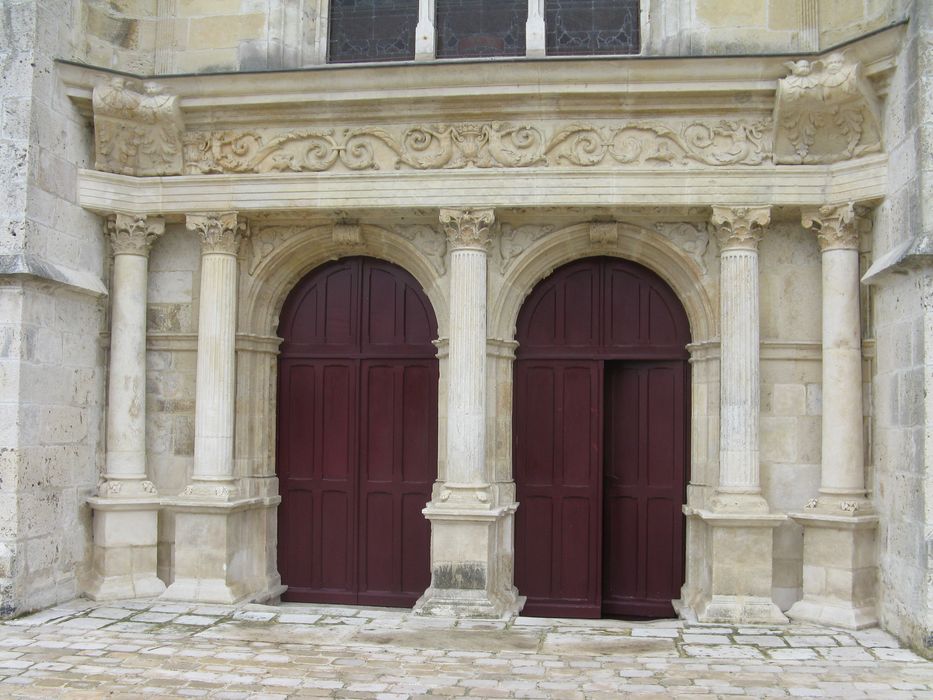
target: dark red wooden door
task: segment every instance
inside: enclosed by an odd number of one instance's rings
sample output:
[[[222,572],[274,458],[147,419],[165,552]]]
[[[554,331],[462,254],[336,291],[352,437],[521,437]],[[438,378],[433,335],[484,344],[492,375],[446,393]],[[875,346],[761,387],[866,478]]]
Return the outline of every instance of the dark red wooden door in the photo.
[[[634,263],[610,258],[592,258],[566,265],[537,286],[523,306],[517,327],[519,347],[515,370],[514,433],[514,469],[519,507],[516,518],[516,586],[528,599],[524,612],[531,615],[600,616],[668,616],[683,580],[683,504],[687,458],[687,352],[689,328],[684,310],[669,287],[657,275]]]
[[[435,356],[436,320],[420,286],[408,273],[390,264],[366,258],[349,258],[325,265],[309,274],[291,293],[281,314],[280,333],[284,340],[279,365],[279,394],[277,470],[283,500],[279,508],[279,570],[288,589],[285,599],[295,601],[410,606],[429,584],[429,525],[420,511],[429,499],[436,472],[437,364]]]

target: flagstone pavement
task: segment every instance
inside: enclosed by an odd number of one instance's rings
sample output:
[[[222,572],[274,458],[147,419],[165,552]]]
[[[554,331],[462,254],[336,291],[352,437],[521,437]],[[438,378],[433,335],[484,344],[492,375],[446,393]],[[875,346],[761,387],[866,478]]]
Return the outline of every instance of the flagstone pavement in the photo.
[[[519,618],[511,622],[425,618],[403,610],[286,604],[230,606],[170,604],[156,600],[95,603],[81,599],[0,625],[0,698],[103,698],[206,697],[233,700],[320,697],[385,699],[454,697],[485,698],[714,698],[832,697],[843,698],[933,698],[933,666],[878,629],[850,632],[807,625],[765,626],[705,625],[674,620],[638,622]]]

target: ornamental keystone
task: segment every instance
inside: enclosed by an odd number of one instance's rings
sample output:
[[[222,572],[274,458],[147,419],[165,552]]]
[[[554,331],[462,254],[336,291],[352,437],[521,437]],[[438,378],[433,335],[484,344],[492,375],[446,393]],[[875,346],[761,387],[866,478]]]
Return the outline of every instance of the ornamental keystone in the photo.
[[[592,245],[617,245],[619,238],[619,226],[618,222],[591,222],[589,226],[589,238]]]
[[[164,233],[165,223],[163,218],[158,217],[136,216],[117,213],[106,221],[106,229],[111,242],[112,250],[114,255],[127,255],[148,256],[152,244],[158,237]]]
[[[764,228],[770,223],[771,206],[759,207],[743,207],[713,206],[713,211],[711,219],[720,247],[720,252],[731,250],[756,250]]]
[[[490,229],[495,220],[494,209],[466,209],[462,210],[450,209],[440,209],[440,221],[444,227],[450,245],[453,250],[476,250],[487,251],[490,243]]]
[[[238,251],[240,242],[246,231],[246,222],[239,220],[237,212],[224,212],[220,213],[194,214],[186,215],[186,227],[200,236],[202,255],[211,254],[221,254],[236,255]]]
[[[846,204],[823,206],[817,209],[803,210],[802,215],[802,227],[815,231],[822,252],[833,250],[857,250],[859,241],[858,218],[855,205],[852,201]]]

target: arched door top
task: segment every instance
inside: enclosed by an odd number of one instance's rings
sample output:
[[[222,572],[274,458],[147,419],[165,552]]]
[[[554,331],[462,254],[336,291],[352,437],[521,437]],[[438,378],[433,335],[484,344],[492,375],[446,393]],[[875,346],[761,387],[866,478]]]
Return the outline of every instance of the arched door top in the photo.
[[[518,357],[609,357],[624,359],[667,357],[671,359],[687,357],[686,345],[690,342],[690,328],[686,313],[673,291],[658,275],[634,262],[615,258],[597,257],[582,259],[563,266],[536,286],[522,307],[517,323]]]

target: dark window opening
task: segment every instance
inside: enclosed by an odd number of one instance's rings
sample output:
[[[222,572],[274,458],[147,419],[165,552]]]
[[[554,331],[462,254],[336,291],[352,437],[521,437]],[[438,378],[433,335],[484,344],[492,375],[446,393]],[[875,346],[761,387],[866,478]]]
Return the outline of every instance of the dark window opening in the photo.
[[[418,0],[330,0],[328,61],[334,63],[405,60],[413,60],[415,52],[415,29],[418,17]]]
[[[546,50],[547,55],[580,55],[631,54],[639,52],[640,17],[638,0],[545,0]]]
[[[436,57],[441,58],[454,58],[496,56],[523,56],[525,52],[525,27],[527,20],[527,0],[436,0],[436,28],[437,36]]]

